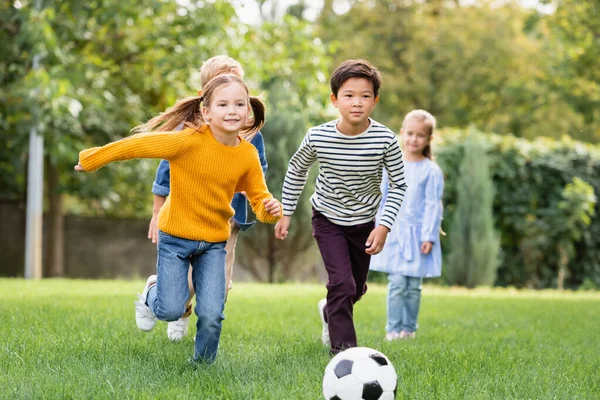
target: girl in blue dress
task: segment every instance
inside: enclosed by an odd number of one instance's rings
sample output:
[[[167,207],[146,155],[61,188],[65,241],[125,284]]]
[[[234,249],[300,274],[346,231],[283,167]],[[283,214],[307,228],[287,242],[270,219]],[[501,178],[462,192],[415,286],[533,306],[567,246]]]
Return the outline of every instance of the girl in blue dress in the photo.
[[[382,252],[371,257],[370,269],[388,273],[389,283],[388,287],[386,339],[390,340],[415,338],[421,295],[422,278],[440,277],[442,261],[440,241],[440,229],[442,217],[442,197],[444,185],[443,173],[434,161],[430,143],[435,129],[436,120],[429,112],[422,110],[412,110],[404,119],[400,135],[407,186],[405,198]],[[384,195],[381,205],[386,201],[388,181],[384,170],[382,189]]]

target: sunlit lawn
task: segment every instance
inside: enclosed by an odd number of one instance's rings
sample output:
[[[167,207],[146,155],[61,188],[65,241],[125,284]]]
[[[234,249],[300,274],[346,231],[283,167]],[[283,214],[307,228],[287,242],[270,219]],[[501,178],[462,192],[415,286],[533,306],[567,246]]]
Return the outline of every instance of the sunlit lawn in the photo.
[[[265,285],[236,283],[227,305],[219,355],[216,364],[193,369],[187,362],[193,351],[193,334],[180,343],[169,343],[162,321],[151,333],[142,333],[135,327],[133,302],[144,282],[47,280],[38,282],[5,279],[0,281],[0,399],[106,398],[281,399],[320,399],[323,371],[330,358],[319,341],[320,325],[316,304],[326,291],[322,285]],[[368,294],[356,305],[355,314],[359,344],[381,350],[391,359],[399,375],[398,398],[442,399],[453,398],[484,398],[547,399],[600,398],[600,293],[519,292],[504,290],[482,290],[470,291],[424,287],[418,339],[410,342],[385,342],[384,337],[386,287],[371,285]]]

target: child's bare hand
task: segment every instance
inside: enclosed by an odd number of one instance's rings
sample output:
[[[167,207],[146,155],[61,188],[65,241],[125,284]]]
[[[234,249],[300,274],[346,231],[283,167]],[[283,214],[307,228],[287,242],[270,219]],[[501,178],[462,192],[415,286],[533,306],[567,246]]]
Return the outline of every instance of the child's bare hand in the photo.
[[[367,240],[366,244],[367,248],[365,250],[366,253],[371,255],[378,254],[382,250],[386,240],[389,229],[383,225],[379,225],[371,232]]]
[[[423,242],[420,249],[421,253],[426,255],[429,254],[432,248],[433,244],[432,242],[426,241],[428,242]]]
[[[283,240],[287,237],[290,224],[290,217],[288,216],[283,216],[277,223],[275,226],[275,237],[278,239]]]
[[[154,212],[151,219],[149,226],[148,237],[149,240],[150,238],[153,244],[157,243],[158,239],[158,213]]]
[[[265,199],[264,202],[265,208],[271,215],[276,216],[280,216],[281,214],[281,208],[280,203],[276,200],[272,198],[270,199]]]
[[[79,162],[77,165],[75,165],[74,169],[79,172],[85,172],[85,170],[81,165]]]

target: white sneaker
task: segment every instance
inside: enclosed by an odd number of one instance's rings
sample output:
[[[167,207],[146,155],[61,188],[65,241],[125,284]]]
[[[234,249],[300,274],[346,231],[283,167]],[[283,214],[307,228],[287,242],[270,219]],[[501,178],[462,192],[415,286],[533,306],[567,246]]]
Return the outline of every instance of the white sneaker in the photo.
[[[318,306],[319,314],[322,324],[322,328],[321,339],[323,344],[327,346],[330,346],[330,338],[329,334],[328,325],[326,321],[325,320],[324,313],[324,309],[327,303],[327,301],[325,297],[318,302]]]
[[[399,335],[399,339],[406,340],[415,339],[416,337],[416,332],[412,332],[404,331],[405,330],[401,331]]]
[[[151,331],[157,322],[157,318],[152,310],[146,305],[147,295],[150,287],[156,283],[157,279],[157,275],[151,275],[147,280],[142,294],[136,294],[139,300],[134,302],[136,313],[136,323],[139,329],[146,332]]]
[[[188,327],[190,319],[190,315],[186,317],[182,317],[176,321],[169,322],[167,328],[167,334],[168,338],[172,341],[178,341],[182,340],[184,336],[188,334]]]
[[[396,340],[400,338],[400,333],[393,331],[386,333],[385,338],[387,341],[391,341]]]

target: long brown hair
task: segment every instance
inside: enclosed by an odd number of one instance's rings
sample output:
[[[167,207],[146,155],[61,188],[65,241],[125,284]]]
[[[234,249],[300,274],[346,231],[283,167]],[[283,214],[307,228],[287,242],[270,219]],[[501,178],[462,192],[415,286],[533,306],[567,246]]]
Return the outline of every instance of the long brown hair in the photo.
[[[416,109],[409,112],[405,117],[402,124],[402,128],[405,129],[408,121],[413,120],[418,122],[423,123],[429,128],[429,135],[430,141],[435,131],[436,125],[436,119],[432,114],[425,110],[420,109]],[[423,150],[423,155],[431,160],[435,159],[430,143]]]
[[[239,76],[232,74],[218,75],[212,79],[205,85],[203,94],[182,99],[162,113],[143,124],[136,127],[132,130],[135,133],[157,131],[170,131],[174,130],[183,123],[184,127],[198,129],[202,126],[208,123],[203,119],[201,110],[202,106],[209,106],[215,91],[222,86],[232,83],[238,84],[244,88],[247,94],[249,94],[248,87]],[[245,137],[252,135],[256,132],[264,125],[265,119],[265,106],[259,98],[248,95],[249,100],[249,104],[252,110],[252,117],[249,124],[245,126],[241,129],[240,134]]]

